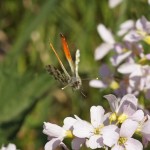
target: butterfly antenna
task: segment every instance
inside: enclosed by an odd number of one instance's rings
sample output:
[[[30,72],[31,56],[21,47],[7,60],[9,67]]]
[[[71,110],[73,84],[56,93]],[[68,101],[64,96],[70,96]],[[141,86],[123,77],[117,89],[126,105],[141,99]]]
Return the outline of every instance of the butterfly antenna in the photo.
[[[61,89],[63,90],[69,86],[70,86],[70,83],[68,84],[62,88]]]
[[[80,92],[84,98],[88,98],[87,97],[84,93],[82,88],[80,91]]]
[[[86,79],[82,79],[82,81],[87,80],[92,80],[93,78],[84,78]],[[97,77],[93,79],[99,80],[98,79],[100,78]]]

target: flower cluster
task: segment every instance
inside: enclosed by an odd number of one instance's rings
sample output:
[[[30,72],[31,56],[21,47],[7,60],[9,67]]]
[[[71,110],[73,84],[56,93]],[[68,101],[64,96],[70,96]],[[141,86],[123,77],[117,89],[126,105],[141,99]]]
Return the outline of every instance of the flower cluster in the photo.
[[[110,8],[114,8],[120,4],[120,3],[124,1],[122,0],[109,0],[109,4],[108,2]],[[150,0],[147,1],[150,6]]]
[[[143,16],[135,22],[133,20],[129,20],[121,24],[119,30],[116,34],[121,38],[121,42],[116,42],[114,37],[110,31],[102,24],[98,25],[97,30],[98,28],[98,33],[99,33],[104,42],[97,47],[95,51],[95,58],[96,60],[100,60],[102,59],[111,52],[110,62],[111,66],[105,65],[107,64],[102,64],[100,68],[100,79],[102,80],[93,80],[90,82],[90,86],[98,88],[104,88],[109,87],[114,90],[115,90],[115,94],[116,94],[121,97],[125,94],[129,93],[137,95],[141,93],[145,93],[144,94],[147,99],[150,99],[150,68],[149,64],[150,60],[150,53],[147,53],[149,48],[150,42],[150,22]],[[109,69],[114,67],[114,70]]]
[[[16,145],[11,143],[10,144],[9,143],[7,147],[3,146],[0,148],[0,150],[17,150]]]
[[[143,145],[146,146],[150,140],[150,116],[144,114],[143,110],[138,110],[137,107],[138,100],[134,95],[130,94],[125,95],[122,99],[116,98],[114,95],[111,94],[104,96],[108,101],[112,112],[105,113],[103,106],[92,106],[90,109],[90,117],[91,121],[89,122],[83,120],[77,116],[73,117],[68,117],[64,119],[64,125],[61,127],[55,124],[49,123],[44,122],[43,131],[44,134],[48,135],[48,141],[45,146],[45,150],[54,150],[56,147],[61,146],[65,149],[68,149],[66,145],[63,142],[64,138],[71,138],[72,140],[71,145],[73,150],[79,150],[83,145],[91,149],[102,148],[106,149],[110,148],[112,150],[143,150]],[[142,144],[140,141],[133,137],[133,135],[142,137]]]

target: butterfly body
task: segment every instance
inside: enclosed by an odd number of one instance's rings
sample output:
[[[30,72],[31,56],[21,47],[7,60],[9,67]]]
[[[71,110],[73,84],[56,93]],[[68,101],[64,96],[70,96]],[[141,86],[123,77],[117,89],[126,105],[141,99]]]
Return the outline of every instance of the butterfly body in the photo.
[[[66,85],[70,86],[75,90],[79,90],[81,88],[82,82],[80,77],[72,76],[66,76],[65,74],[55,67],[51,65],[47,65],[46,68],[46,69],[50,75],[52,75],[55,79],[56,80],[63,84],[64,86]]]
[[[63,89],[69,86],[73,88],[73,90],[80,90],[82,85],[82,82],[80,76],[78,74],[78,64],[80,60],[79,59],[80,55],[80,51],[78,49],[76,52],[75,58],[75,63],[73,62],[68,45],[65,38],[62,34],[60,34],[63,48],[65,55],[71,69],[71,73],[73,74],[70,75],[65,68],[56,51],[52,45],[51,43],[50,46],[55,54],[60,64],[63,71],[63,72],[58,69],[55,67],[51,65],[47,65],[46,68],[46,69],[49,73],[51,75],[57,80],[65,86],[61,89]]]

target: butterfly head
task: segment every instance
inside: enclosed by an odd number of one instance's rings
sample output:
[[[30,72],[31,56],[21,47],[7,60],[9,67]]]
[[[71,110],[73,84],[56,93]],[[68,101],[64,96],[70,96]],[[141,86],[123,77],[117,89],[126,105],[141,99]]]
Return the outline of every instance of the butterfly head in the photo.
[[[81,79],[78,75],[78,77],[71,77],[71,81],[70,82],[71,86],[74,90],[78,90],[81,89],[82,83]]]

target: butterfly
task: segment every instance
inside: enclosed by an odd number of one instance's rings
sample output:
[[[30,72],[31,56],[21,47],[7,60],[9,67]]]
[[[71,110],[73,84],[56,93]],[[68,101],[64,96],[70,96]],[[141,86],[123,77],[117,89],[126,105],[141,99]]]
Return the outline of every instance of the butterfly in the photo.
[[[62,84],[65,86],[61,89],[64,89],[69,86],[72,87],[73,90],[80,90],[80,93],[81,91],[82,95],[84,95],[81,90],[82,82],[80,77],[78,73],[78,65],[80,61],[80,51],[78,48],[75,55],[75,63],[73,62],[68,45],[66,40],[63,34],[60,34],[62,46],[67,60],[71,69],[71,73],[73,73],[70,75],[65,68],[58,54],[51,43],[50,42],[50,46],[57,58],[60,64],[63,71],[63,72],[58,69],[55,67],[51,65],[47,65],[46,68],[46,69],[50,75],[51,75]]]

